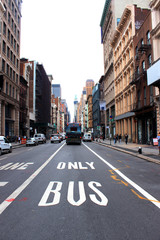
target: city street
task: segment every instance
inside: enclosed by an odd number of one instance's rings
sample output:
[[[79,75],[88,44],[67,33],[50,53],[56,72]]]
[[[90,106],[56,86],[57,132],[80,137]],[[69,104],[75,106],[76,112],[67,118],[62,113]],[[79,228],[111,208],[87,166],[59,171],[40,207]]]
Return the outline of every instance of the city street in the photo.
[[[33,147],[23,147],[14,149],[12,153],[0,155],[0,240],[80,240],[160,240],[160,165],[155,164],[124,153],[97,144],[93,142],[86,142],[79,145],[66,145],[65,140],[60,143],[51,144],[50,142]]]

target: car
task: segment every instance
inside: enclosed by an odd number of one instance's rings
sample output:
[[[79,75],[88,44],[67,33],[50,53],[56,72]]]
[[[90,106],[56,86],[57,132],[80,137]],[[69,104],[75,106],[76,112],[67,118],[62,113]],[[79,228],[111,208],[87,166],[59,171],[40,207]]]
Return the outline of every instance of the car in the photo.
[[[58,134],[60,135],[60,140],[63,141],[63,137],[62,134]]]
[[[34,146],[38,145],[38,140],[34,138],[28,138],[26,142],[26,146],[31,146],[29,145],[33,146],[34,144]]]
[[[38,140],[38,143],[46,143],[46,139],[45,135],[41,133],[37,133],[36,135],[35,133],[33,137],[37,140]]]
[[[58,142],[60,143],[61,141],[60,135],[58,134],[52,134],[50,138],[50,141],[51,143]]]
[[[12,145],[9,141],[5,136],[0,136],[0,155],[5,152],[11,153],[12,151]]]
[[[91,143],[92,139],[91,133],[85,133],[83,137],[83,141],[90,141]]]

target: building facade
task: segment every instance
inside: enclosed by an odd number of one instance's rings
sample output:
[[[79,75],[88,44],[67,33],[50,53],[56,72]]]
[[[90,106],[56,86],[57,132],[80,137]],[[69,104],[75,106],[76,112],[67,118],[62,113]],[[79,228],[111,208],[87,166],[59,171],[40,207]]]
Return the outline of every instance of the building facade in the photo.
[[[113,64],[114,59],[112,46],[111,45],[111,40],[112,42],[114,32],[116,28],[120,21],[123,12],[127,4],[135,4],[139,7],[149,8],[149,4],[150,0],[144,0],[146,1],[138,0],[125,0],[121,1],[117,0],[106,0],[105,3],[102,15],[100,24],[101,28],[101,32],[103,48],[104,64],[104,80],[103,78],[104,84],[104,99],[102,100],[106,101],[106,108],[105,125],[106,137],[109,137],[109,133],[113,136],[116,132],[114,114],[115,116],[115,93],[114,78],[115,80]]]
[[[21,6],[22,2],[21,0],[15,1],[8,1],[2,0],[0,3],[0,21],[1,29],[0,56],[0,89],[1,87],[0,96],[0,134],[6,136],[11,137],[19,135],[19,99],[20,77],[20,44],[21,22]]]
[[[157,119],[157,135],[159,134],[160,130],[160,46],[159,48],[160,44],[160,0],[154,0],[150,2],[151,11],[152,25],[152,29],[151,33],[153,45],[153,58],[152,65],[147,71],[148,86],[155,86],[156,88],[154,101],[155,101],[157,108],[157,115],[156,113]]]
[[[115,110],[116,130],[116,134],[121,134],[123,138],[127,132],[129,139],[129,141],[136,142],[136,131],[135,116],[135,112],[132,111],[132,107],[135,103],[136,95],[136,84],[130,85],[130,79],[133,74],[135,70],[134,65],[134,50],[133,37],[135,36],[136,32],[140,27],[144,21],[147,15],[149,10],[139,8],[135,5],[128,5],[125,9],[113,37],[112,43],[114,58],[114,72],[115,80],[114,78],[115,86]]]
[[[155,93],[155,87],[151,86],[147,86],[147,70],[152,64],[153,58],[153,54],[152,52],[153,48],[151,35],[152,25],[151,14],[150,9],[146,18],[139,30],[137,30],[136,34],[133,40],[134,45],[135,65],[135,70],[130,83],[131,85],[134,84],[136,85],[136,99],[135,103],[132,107],[132,111],[135,112],[136,136],[136,142],[144,144],[152,144],[153,140],[157,135],[156,112],[156,106],[154,101]]]
[[[94,137],[100,137],[100,125],[101,121],[100,116],[100,103],[99,105],[100,101],[100,85],[98,82],[94,87],[92,93],[92,113],[93,125],[93,129]]]

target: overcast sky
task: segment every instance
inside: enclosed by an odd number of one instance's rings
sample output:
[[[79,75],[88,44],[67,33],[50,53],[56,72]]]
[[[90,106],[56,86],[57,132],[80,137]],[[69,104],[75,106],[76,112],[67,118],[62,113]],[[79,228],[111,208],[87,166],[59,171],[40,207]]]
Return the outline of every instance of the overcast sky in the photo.
[[[76,94],[79,102],[84,85],[87,79],[93,79],[97,83],[104,72],[103,63],[103,47],[101,43],[101,37],[100,22],[105,2],[105,0],[27,0],[23,0],[22,9],[21,41],[21,57],[27,58],[30,60],[35,60],[43,65],[48,75],[53,75],[55,85],[56,84],[61,84],[62,94],[62,98],[66,99],[70,113],[73,119],[73,110],[74,108],[73,103]]]

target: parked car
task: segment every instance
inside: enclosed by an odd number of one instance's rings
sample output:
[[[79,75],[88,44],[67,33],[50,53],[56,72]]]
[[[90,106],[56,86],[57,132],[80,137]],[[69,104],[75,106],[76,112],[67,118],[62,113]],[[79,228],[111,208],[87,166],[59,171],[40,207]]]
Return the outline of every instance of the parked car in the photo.
[[[60,135],[58,134],[52,134],[50,138],[50,141],[51,143],[58,142],[60,143],[61,141]]]
[[[58,134],[60,135],[60,140],[63,141],[63,137],[62,134]]]
[[[91,143],[92,139],[91,133],[85,133],[83,137],[83,141],[90,141]]]
[[[38,140],[38,143],[46,143],[46,138],[44,134],[38,133],[36,135],[35,133],[33,137],[37,140]]]
[[[38,145],[38,140],[34,138],[28,138],[26,142],[26,146],[31,146],[29,145],[33,146],[34,144],[34,146]]]
[[[11,153],[12,151],[12,145],[8,140],[6,137],[2,136],[0,136],[0,155],[4,152],[6,152]]]

